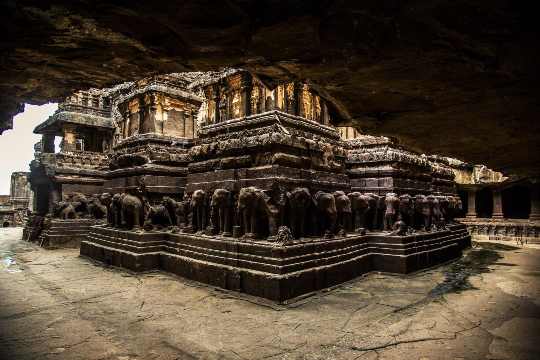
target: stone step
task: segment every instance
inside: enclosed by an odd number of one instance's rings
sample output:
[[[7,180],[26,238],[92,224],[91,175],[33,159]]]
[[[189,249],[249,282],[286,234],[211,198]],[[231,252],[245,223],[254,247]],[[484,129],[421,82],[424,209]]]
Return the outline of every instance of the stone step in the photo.
[[[427,253],[436,249],[451,246],[463,247],[459,243],[463,237],[459,234],[446,234],[446,236],[430,238],[414,243],[401,244],[401,245],[362,241],[358,241],[354,246],[343,247],[338,249],[286,257],[274,258],[236,252],[217,250],[212,248],[188,243],[165,241],[164,247],[158,246],[153,247],[145,246],[145,242],[139,242],[92,233],[86,240],[92,242],[112,248],[116,248],[137,253],[144,252],[146,248],[156,252],[161,249],[167,253],[189,257],[194,259],[227,265],[239,266],[245,268],[273,273],[287,273],[304,269],[309,267],[327,265],[344,261],[372,253],[391,256],[408,256],[416,254]]]
[[[95,237],[90,235],[85,238],[85,241],[95,243],[112,248],[115,248],[133,252],[138,253],[153,252],[157,252],[162,250],[162,244],[151,246],[147,246],[141,247],[136,245],[132,245],[124,242],[113,241],[99,237]]]

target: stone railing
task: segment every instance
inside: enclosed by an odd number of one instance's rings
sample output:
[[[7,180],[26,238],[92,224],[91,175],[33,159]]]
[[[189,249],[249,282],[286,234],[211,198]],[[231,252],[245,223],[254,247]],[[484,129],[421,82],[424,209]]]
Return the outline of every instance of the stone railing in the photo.
[[[111,110],[109,106],[109,108],[105,108],[91,107],[78,104],[70,103],[64,103],[59,105],[59,110],[87,114],[104,117],[111,117]]]
[[[43,165],[49,167],[71,168],[92,169],[103,169],[109,166],[106,154],[99,153],[80,151],[75,151],[73,152],[45,153],[40,153],[38,161]]]

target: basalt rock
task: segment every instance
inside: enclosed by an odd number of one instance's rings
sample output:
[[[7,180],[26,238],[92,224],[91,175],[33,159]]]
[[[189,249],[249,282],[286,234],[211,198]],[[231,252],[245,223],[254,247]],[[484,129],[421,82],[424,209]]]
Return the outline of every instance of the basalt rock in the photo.
[[[152,74],[199,70],[215,70],[224,66],[244,67],[268,81],[291,79],[309,80],[341,115],[343,124],[358,126],[364,132],[394,136],[403,144],[423,152],[447,154],[474,163],[485,163],[495,169],[531,175],[538,174],[540,151],[538,112],[540,93],[538,85],[538,27],[532,2],[500,1],[359,1],[230,1],[208,4],[203,1],[168,1],[92,2],[19,0],[2,2],[0,6],[0,27],[2,31],[0,73],[0,129],[10,128],[13,115],[22,110],[22,103],[43,103],[61,99],[77,89],[108,86],[128,80],[135,80]]]

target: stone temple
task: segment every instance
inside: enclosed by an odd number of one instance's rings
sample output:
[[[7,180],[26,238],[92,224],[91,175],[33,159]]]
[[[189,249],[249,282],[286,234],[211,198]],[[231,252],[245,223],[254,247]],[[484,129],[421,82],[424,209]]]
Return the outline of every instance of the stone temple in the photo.
[[[341,283],[371,271],[408,273],[458,258],[471,241],[470,228],[473,235],[524,237],[532,241],[538,240],[538,185],[526,181],[496,177],[496,173],[445,157],[420,154],[403,147],[388,138],[365,135],[350,127],[338,127],[340,112],[311,84],[297,81],[271,82],[240,69],[228,69],[218,72],[177,73],[155,76],[109,88],[75,92],[60,105],[58,111],[34,130],[43,137],[37,146],[29,177],[35,200],[33,216],[28,220],[24,237],[46,247],[79,246],[81,255],[111,265],[139,272],[159,269],[214,286],[283,303]],[[525,209],[506,209],[528,219],[509,221],[502,212],[505,191],[518,191],[531,204]],[[475,204],[490,203],[491,199],[475,197],[487,188],[493,195],[492,219],[477,219]],[[61,151],[54,153],[54,137],[62,136]],[[493,177],[478,179],[481,171]]]
[[[0,195],[0,226],[4,227],[21,226],[25,224],[27,220],[27,216],[29,212],[33,207],[33,195],[27,178],[28,172],[15,172],[11,174],[10,189],[10,195]]]

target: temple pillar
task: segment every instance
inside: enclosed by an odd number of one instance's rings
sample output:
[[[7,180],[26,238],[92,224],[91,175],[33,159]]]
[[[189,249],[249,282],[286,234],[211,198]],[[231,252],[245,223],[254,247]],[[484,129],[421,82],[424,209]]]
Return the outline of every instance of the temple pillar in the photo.
[[[214,104],[213,108],[214,110],[214,123],[219,123],[220,121],[220,110],[219,106],[220,106],[219,88],[217,86],[213,87],[213,99],[212,97]],[[211,120],[210,113],[208,119]]]
[[[185,137],[189,138],[193,138],[194,136],[194,117],[192,111],[188,106],[187,108],[186,106],[184,120],[185,118]]]
[[[300,100],[301,96],[300,95],[301,89],[300,85],[295,82],[293,87],[294,91],[293,115],[301,116],[300,115]]]
[[[531,208],[529,216],[529,220],[532,221],[540,221],[540,188],[537,184],[533,184],[531,188]]]
[[[497,219],[503,219],[504,217],[502,206],[502,197],[501,192],[498,188],[493,191],[493,207],[492,218]]]
[[[41,151],[44,153],[54,153],[55,151],[55,146],[54,144],[55,136],[56,135],[47,133],[42,135],[41,146],[42,147]]]
[[[466,215],[467,218],[475,218],[477,217],[476,208],[476,190],[471,189],[467,191],[468,193],[468,207]]]
[[[150,99],[145,99],[145,105],[141,108],[142,112],[140,116],[141,119],[139,131],[140,134],[151,133],[156,133],[156,118],[157,106],[155,97],[151,95]]]
[[[76,149],[76,130],[75,126],[65,125],[63,129],[63,136],[62,151],[75,151]]]
[[[251,95],[252,87],[251,80],[249,75],[244,75],[242,80],[241,89],[242,116],[247,116],[251,115]]]

